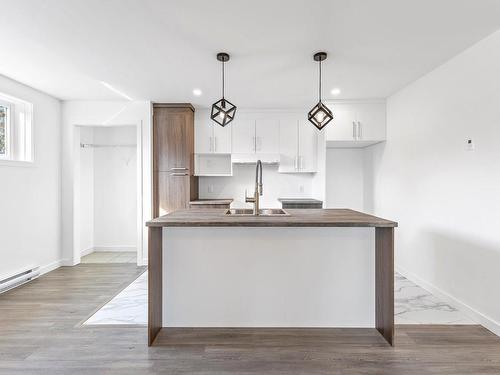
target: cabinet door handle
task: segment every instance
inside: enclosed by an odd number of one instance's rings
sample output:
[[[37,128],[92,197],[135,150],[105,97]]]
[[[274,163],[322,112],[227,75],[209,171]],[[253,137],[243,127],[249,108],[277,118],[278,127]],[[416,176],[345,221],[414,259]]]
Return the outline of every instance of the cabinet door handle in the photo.
[[[303,168],[303,156],[299,156],[299,169],[302,170]]]
[[[170,171],[181,171],[188,170],[188,168],[182,167],[174,167],[170,169],[172,170]]]
[[[358,139],[357,138],[357,126],[355,121],[353,121],[352,124],[352,135],[354,140]]]
[[[358,121],[358,130],[357,128],[358,134],[358,139],[360,139],[361,141],[362,137],[362,126],[361,122]]]
[[[294,169],[297,170],[298,170],[298,156],[295,156],[294,161]]]
[[[188,174],[186,173],[171,173],[171,176],[175,176],[173,177],[180,176],[188,176]]]

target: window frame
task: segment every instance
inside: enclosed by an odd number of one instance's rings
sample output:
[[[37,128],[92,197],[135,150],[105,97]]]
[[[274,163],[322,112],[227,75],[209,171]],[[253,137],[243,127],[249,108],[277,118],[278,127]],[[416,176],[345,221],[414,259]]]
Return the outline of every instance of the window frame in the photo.
[[[0,167],[4,166],[21,167],[34,167],[37,165],[35,157],[35,135],[34,118],[33,114],[34,110],[34,106],[33,102],[10,95],[0,91],[0,103],[9,108],[9,117],[6,129],[6,154],[0,155]]]
[[[0,155],[0,160],[13,160],[11,155],[12,143],[12,113],[13,103],[0,99],[0,106],[7,108],[7,115],[5,123],[5,130],[4,134],[5,144],[5,153]]]

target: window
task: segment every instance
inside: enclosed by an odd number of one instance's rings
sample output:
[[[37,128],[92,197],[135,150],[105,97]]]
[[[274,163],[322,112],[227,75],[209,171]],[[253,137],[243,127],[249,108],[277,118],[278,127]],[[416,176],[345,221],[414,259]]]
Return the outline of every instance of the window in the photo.
[[[8,163],[12,161],[17,162],[33,162],[32,128],[32,119],[33,105],[25,101],[4,94],[0,94],[0,163]]]
[[[10,136],[9,138],[10,122],[10,106],[6,103],[0,102],[0,158],[5,159],[9,158],[9,144]]]

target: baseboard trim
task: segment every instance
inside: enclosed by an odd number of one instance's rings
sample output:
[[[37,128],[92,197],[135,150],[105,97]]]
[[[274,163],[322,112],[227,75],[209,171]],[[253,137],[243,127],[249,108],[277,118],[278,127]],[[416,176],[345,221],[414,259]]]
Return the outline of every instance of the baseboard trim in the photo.
[[[86,249],[85,249],[80,252],[80,256],[82,257],[92,253],[95,251],[94,248],[95,247],[90,247]]]
[[[62,259],[61,262],[61,266],[73,266],[77,264],[78,263],[74,263],[73,260],[69,259]]]
[[[134,246],[96,246],[92,248],[93,252],[137,252],[137,248]]]
[[[422,279],[413,273],[397,265],[396,266],[396,271],[403,276],[452,306],[457,309],[471,319],[480,324],[498,336],[500,336],[500,323],[478,311],[430,283]]]
[[[63,263],[62,260],[57,260],[59,261],[56,261],[40,267],[40,275],[42,275],[52,271],[60,267],[61,267],[62,263]]]

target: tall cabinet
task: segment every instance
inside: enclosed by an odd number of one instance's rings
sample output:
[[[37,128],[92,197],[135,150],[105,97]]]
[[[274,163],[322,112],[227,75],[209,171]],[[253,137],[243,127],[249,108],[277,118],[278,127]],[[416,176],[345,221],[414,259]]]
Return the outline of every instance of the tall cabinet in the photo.
[[[198,199],[198,179],[194,174],[194,108],[189,104],[168,104],[154,103],[153,108],[153,216],[158,217],[182,208],[189,208],[189,201]]]

